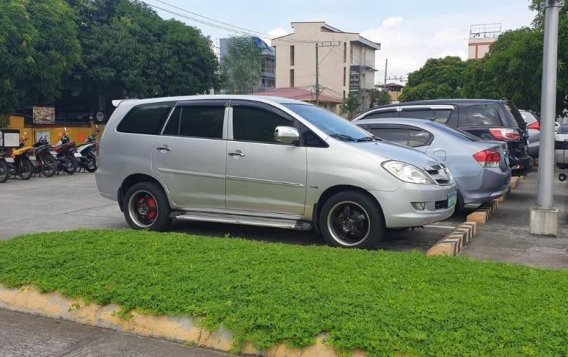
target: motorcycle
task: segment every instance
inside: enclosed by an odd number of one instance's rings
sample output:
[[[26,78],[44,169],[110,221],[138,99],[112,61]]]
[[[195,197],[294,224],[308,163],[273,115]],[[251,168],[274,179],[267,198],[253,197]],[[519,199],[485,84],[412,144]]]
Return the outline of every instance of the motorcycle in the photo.
[[[24,141],[20,139],[20,147],[16,149],[0,149],[0,157],[6,165],[6,172],[0,180],[0,182],[5,182],[9,176],[19,176],[23,180],[29,180],[33,174],[33,166],[31,158],[29,156],[29,151],[33,148],[24,146]]]
[[[75,142],[71,141],[69,137],[65,131],[60,140],[53,149],[56,153],[58,161],[57,171],[64,171],[68,174],[73,174],[77,171],[79,163],[79,159],[82,155],[76,152],[76,146]]]
[[[96,133],[92,133],[87,139],[84,144],[78,147],[77,152],[82,155],[79,161],[79,166],[84,169],[90,173],[97,171],[96,152],[97,145],[96,138]]]
[[[51,146],[48,141],[46,136],[42,136],[33,146],[32,154],[36,159],[36,164],[34,168],[34,172],[40,173],[46,177],[50,177],[54,175],[57,171],[58,165],[57,153],[53,151]]]

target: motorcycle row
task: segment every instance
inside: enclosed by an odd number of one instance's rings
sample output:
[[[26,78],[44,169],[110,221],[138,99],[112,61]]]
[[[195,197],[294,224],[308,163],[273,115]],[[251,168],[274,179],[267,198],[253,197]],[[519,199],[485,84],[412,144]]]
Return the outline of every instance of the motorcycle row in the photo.
[[[35,174],[39,174],[47,177],[51,177],[57,173],[64,172],[68,174],[73,174],[79,170],[83,169],[91,173],[97,170],[96,152],[97,148],[96,133],[91,134],[82,145],[77,146],[75,142],[70,140],[66,132],[61,138],[60,142],[53,146],[50,145],[46,136],[40,137],[38,141],[31,146],[25,146],[26,139],[20,141],[20,148],[10,148],[0,147],[0,183],[4,183],[11,177],[19,177],[23,180],[28,180]]]

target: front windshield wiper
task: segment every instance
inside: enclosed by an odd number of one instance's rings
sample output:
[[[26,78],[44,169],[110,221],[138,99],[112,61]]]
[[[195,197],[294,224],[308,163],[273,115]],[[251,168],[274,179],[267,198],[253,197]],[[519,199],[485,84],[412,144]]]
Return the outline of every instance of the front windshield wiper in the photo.
[[[358,141],[352,137],[348,135],[336,133],[335,134],[331,134],[330,136],[336,139],[343,141]]]
[[[365,136],[367,137],[363,137],[356,140],[358,142],[366,142],[378,140],[378,138],[374,136]]]

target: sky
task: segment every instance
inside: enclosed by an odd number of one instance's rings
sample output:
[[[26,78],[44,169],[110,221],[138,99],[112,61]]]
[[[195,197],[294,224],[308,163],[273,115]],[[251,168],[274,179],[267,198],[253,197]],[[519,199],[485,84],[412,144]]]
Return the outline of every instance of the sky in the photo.
[[[503,31],[530,25],[536,13],[529,11],[529,0],[409,0],[405,1],[363,0],[252,0],[230,1],[208,0],[142,0],[150,5],[165,19],[175,18],[199,29],[214,41],[226,37],[241,35],[235,26],[254,32],[270,44],[270,38],[284,35],[293,32],[290,23],[296,21],[325,21],[332,26],[346,32],[357,32],[372,41],[381,43],[382,49],[376,52],[376,84],[384,81],[385,61],[388,57],[387,77],[391,78],[400,77],[406,78],[409,73],[422,67],[428,58],[437,58],[452,55],[467,59],[467,42],[471,25],[479,24],[500,23]],[[202,22],[215,23],[216,27]],[[225,26],[212,20],[223,22]]]

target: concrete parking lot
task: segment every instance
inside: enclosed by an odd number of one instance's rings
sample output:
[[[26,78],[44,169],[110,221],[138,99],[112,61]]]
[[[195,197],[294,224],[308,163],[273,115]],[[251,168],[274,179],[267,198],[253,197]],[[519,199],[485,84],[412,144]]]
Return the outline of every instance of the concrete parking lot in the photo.
[[[18,235],[37,232],[69,230],[80,228],[124,228],[128,227],[116,202],[104,198],[99,195],[96,187],[94,174],[79,173],[74,175],[62,175],[49,178],[35,177],[28,181],[13,179],[0,186],[0,209],[3,213],[0,217],[0,239],[9,239]],[[296,244],[324,244],[323,239],[314,232],[301,232],[278,229],[208,223],[182,221],[173,223],[171,231],[210,236],[223,236]],[[446,221],[422,228],[405,231],[388,231],[380,247],[385,250],[402,251],[416,250],[425,251],[454,227],[463,221],[464,217],[456,216]]]

